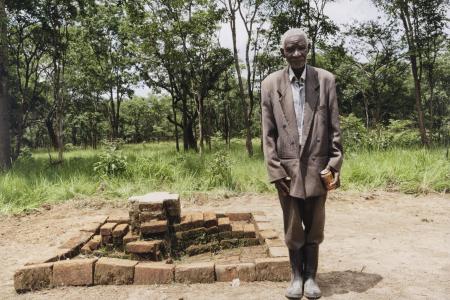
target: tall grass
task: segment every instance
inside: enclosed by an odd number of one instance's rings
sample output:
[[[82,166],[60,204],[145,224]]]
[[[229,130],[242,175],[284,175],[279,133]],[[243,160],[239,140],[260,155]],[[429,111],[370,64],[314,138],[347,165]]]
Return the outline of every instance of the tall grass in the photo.
[[[122,150],[127,159],[127,169],[122,175],[113,177],[101,177],[94,172],[93,165],[98,161],[103,150],[74,150],[66,153],[64,164],[51,166],[48,162],[48,153],[40,151],[34,152],[31,159],[18,160],[8,173],[0,174],[0,212],[5,213],[15,212],[38,206],[44,203],[53,203],[75,198],[101,197],[107,199],[124,199],[131,195],[145,193],[158,190],[165,190],[180,193],[185,196],[198,192],[210,192],[216,194],[237,194],[243,192],[263,193],[273,191],[273,187],[268,182],[262,154],[259,148],[259,142],[255,140],[255,155],[250,159],[246,154],[244,143],[239,140],[233,140],[229,150],[221,143],[216,143],[211,151],[206,151],[202,157],[197,153],[177,153],[173,144],[168,142],[130,145],[125,145]],[[347,154],[342,169],[342,188],[355,190],[387,189],[411,193],[446,192],[450,191],[450,163],[445,157],[445,149],[394,149],[382,151],[364,151]],[[231,172],[231,180],[221,180],[221,172]]]

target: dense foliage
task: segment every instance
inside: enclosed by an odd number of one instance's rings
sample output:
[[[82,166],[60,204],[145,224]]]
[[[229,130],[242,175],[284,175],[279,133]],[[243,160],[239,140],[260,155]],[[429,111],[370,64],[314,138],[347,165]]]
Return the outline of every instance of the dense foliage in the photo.
[[[276,0],[108,0],[32,0],[28,1],[6,1],[6,15],[1,19],[8,25],[4,37],[7,41],[9,92],[11,102],[10,129],[12,160],[23,157],[28,149],[45,148],[58,150],[58,161],[62,160],[63,151],[74,147],[95,148],[104,140],[122,139],[127,143],[168,140],[176,140],[176,149],[203,151],[204,146],[211,149],[212,139],[222,139],[228,144],[232,138],[246,138],[246,150],[250,156],[254,153],[252,140],[260,136],[259,84],[265,75],[285,65],[279,54],[279,37],[289,27],[304,27],[311,39],[310,64],[330,70],[336,75],[346,149],[384,149],[395,146],[447,144],[450,127],[450,47],[445,14],[449,7],[448,0],[418,0],[372,1],[385,14],[384,18],[339,27],[324,12],[331,0],[280,1]],[[219,26],[231,26],[233,49],[224,48],[219,42]],[[133,95],[138,85],[150,87],[152,95],[142,98]],[[239,53],[236,42],[242,39],[247,40],[245,50]],[[100,168],[107,174],[111,172],[106,165]],[[243,24],[243,30],[239,31],[238,23]]]

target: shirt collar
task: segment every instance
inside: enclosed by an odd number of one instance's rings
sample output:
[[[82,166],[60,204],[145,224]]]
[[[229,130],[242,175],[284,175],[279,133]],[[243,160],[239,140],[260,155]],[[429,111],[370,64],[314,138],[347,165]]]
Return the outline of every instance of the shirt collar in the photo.
[[[294,82],[296,79],[294,72],[290,66],[289,67],[289,76],[290,82]],[[301,75],[300,80],[301,82],[305,82],[306,76],[306,70],[307,68],[305,63],[305,67]]]

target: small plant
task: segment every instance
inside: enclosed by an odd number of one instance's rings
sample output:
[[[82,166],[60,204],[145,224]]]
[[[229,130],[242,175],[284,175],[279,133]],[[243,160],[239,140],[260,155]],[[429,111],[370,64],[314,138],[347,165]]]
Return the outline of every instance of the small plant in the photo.
[[[22,149],[20,151],[18,158],[18,160],[24,161],[28,161],[33,159],[31,149],[29,147],[25,146],[26,147],[22,147]]]
[[[64,150],[67,151],[72,151],[76,149],[76,145],[75,147],[72,143],[66,143],[64,146]]]
[[[123,174],[127,169],[127,158],[123,155],[119,149],[119,144],[112,142],[107,144],[105,150],[100,156],[100,160],[94,163],[94,170],[100,177],[117,176]]]
[[[209,175],[209,187],[217,187],[224,186],[232,189],[234,185],[231,170],[231,166],[230,161],[226,152],[222,150],[214,154],[213,160],[210,167],[208,171]]]

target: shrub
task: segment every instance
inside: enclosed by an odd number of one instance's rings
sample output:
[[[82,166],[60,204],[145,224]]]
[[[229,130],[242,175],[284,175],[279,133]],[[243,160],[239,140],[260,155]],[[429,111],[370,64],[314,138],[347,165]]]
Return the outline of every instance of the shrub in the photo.
[[[343,138],[344,148],[346,152],[353,152],[359,150],[386,150],[395,147],[408,147],[420,144],[420,137],[418,131],[414,126],[413,122],[409,120],[390,120],[390,123],[386,126],[380,124],[370,129],[365,128],[361,119],[350,113],[347,117],[343,116],[341,118],[341,126]]]
[[[117,176],[123,174],[127,169],[127,165],[126,156],[123,155],[119,149],[118,151],[118,145],[115,143],[109,143],[102,154],[100,154],[100,160],[94,163],[94,170],[98,175],[102,177],[113,176]]]
[[[31,149],[29,147],[25,146],[21,148],[18,158],[18,160],[23,161],[28,161],[33,159]]]
[[[209,187],[217,187],[222,186],[230,188],[234,187],[232,175],[231,170],[231,166],[230,161],[227,154],[224,150],[222,150],[215,153],[212,160],[211,165],[209,170],[208,168],[209,182]]]
[[[363,123],[362,119],[358,118],[352,113],[347,116],[341,116],[340,121],[341,128],[343,141],[344,145],[344,149],[347,151],[352,151],[360,148],[367,138],[367,131]]]

